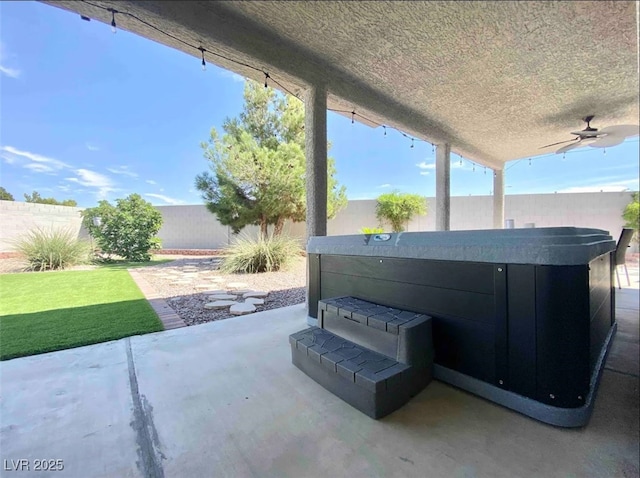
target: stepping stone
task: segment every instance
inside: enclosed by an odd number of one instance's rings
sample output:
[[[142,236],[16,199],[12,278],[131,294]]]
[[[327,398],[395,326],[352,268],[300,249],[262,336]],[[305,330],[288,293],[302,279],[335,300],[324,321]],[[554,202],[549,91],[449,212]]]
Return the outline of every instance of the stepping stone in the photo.
[[[218,301],[207,303],[204,306],[205,309],[221,309],[229,307],[235,305],[239,305],[236,301],[230,300],[218,300]]]
[[[245,300],[244,303],[249,304],[251,304],[255,306],[260,305],[264,305],[264,299],[251,297]]]
[[[233,293],[240,295],[242,295],[246,293],[253,292],[253,290],[251,289],[235,289],[234,288]]]
[[[194,286],[195,289],[206,290],[210,290],[212,287],[216,285],[217,284],[200,284]],[[224,289],[221,293],[225,293]],[[218,293],[216,292],[208,292],[211,293]]]
[[[210,299],[217,300],[234,300],[238,297],[236,295],[226,294],[222,293],[224,294],[216,294],[209,296]]]
[[[217,295],[226,294],[227,292],[226,290],[220,289],[209,289],[205,291],[202,291],[203,294],[208,295]]]
[[[243,294],[244,299],[249,298],[263,298],[267,296],[269,292],[261,291],[250,291]]]
[[[241,282],[231,282],[227,284],[228,287],[232,289],[239,289],[248,287],[248,284]]]
[[[197,266],[198,264],[198,262],[186,262],[185,265],[185,266],[189,267],[187,266]]]
[[[237,304],[231,306],[230,309],[230,313],[233,315],[243,315],[251,313],[256,311],[256,307],[252,304],[242,303],[235,303]]]
[[[198,274],[194,272],[192,273],[183,273],[182,276],[185,277],[197,277],[198,275]]]

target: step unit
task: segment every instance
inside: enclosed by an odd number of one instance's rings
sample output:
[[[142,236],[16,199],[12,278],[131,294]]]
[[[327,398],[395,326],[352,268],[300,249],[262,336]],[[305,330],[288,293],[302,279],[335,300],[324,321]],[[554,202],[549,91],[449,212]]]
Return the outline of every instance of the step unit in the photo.
[[[340,297],[318,301],[318,327],[311,327],[291,335],[292,363],[328,390],[372,418],[380,418],[400,408],[427,385],[432,379],[433,354],[431,318],[425,315],[379,305],[352,297]]]

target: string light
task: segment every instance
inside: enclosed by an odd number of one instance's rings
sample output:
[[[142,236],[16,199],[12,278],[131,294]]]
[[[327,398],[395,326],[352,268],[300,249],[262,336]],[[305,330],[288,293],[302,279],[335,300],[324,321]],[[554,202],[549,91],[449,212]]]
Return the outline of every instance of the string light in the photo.
[[[485,176],[486,174],[486,167],[484,167],[484,172],[483,170]]]
[[[114,35],[117,31],[117,27],[116,25],[115,16],[116,10],[112,9],[109,9],[110,12],[111,10],[112,15],[111,26],[111,30]]]
[[[607,156],[606,155],[606,148],[603,148],[603,155]]]
[[[267,88],[268,86],[267,80],[271,77],[269,75],[266,71],[264,74],[265,76],[264,87]]]
[[[84,3],[100,10],[112,13],[111,27],[114,34],[117,30],[115,18],[115,13],[132,18],[151,29],[156,31],[184,45],[201,52],[202,62],[202,69],[206,71],[206,63],[204,53],[208,50],[190,43],[166,31],[131,13],[127,12],[118,11],[114,9],[105,7],[87,0],[80,0]],[[268,87],[267,79],[269,79],[289,95],[301,100],[298,94],[294,93],[262,69],[255,66],[216,52],[209,51],[208,54],[234,64],[240,66],[265,74],[265,87]],[[367,122],[377,126],[383,126],[385,137],[388,127],[396,131],[412,141],[411,148],[414,148],[414,142],[419,141],[429,143],[428,141],[411,137],[395,127],[380,124],[354,111],[345,111],[328,108],[328,111],[340,113],[351,113],[352,124],[355,124],[355,116],[357,115]],[[432,153],[435,154],[435,145],[431,143],[432,149]],[[81,17],[83,20],[90,21],[90,17]]]
[[[475,163],[473,163],[473,167],[472,171],[475,172]]]
[[[531,158],[529,158],[528,161],[528,165],[531,166]]]
[[[461,156],[459,163],[459,164],[462,168],[463,162],[462,158]]]
[[[206,50],[202,47],[197,48],[201,51],[202,62],[201,60],[202,70],[205,71],[206,69],[206,63],[204,54]]]

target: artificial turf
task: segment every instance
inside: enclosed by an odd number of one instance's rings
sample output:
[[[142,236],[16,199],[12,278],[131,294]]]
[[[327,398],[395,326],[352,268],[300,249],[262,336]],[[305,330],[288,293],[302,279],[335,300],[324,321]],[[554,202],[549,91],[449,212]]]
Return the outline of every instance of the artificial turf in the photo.
[[[95,270],[8,274],[0,275],[0,360],[4,360],[112,340],[134,335],[163,330],[162,323],[124,267],[106,266]]]

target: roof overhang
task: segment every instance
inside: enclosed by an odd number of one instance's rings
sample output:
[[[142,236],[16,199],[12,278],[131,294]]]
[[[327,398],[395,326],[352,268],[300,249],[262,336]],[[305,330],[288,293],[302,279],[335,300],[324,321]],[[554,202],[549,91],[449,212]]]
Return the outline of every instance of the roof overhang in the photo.
[[[264,81],[264,71],[285,88],[301,97],[306,84],[323,84],[328,88],[328,108],[358,113],[378,124],[386,124],[433,143],[449,143],[453,152],[490,167],[501,169],[506,161],[549,153],[542,145],[573,138],[569,133],[583,128],[582,117],[595,115],[592,126],[601,127],[616,124],[638,124],[639,107],[638,54],[638,18],[636,1],[589,1],[537,2],[507,1],[483,2],[303,1],[95,1],[48,1],[44,2],[108,23],[112,22],[107,7],[134,15],[148,24],[122,13],[116,16],[118,26],[199,58],[198,46],[207,50],[207,61],[257,81]],[[187,46],[167,33],[194,46]]]

